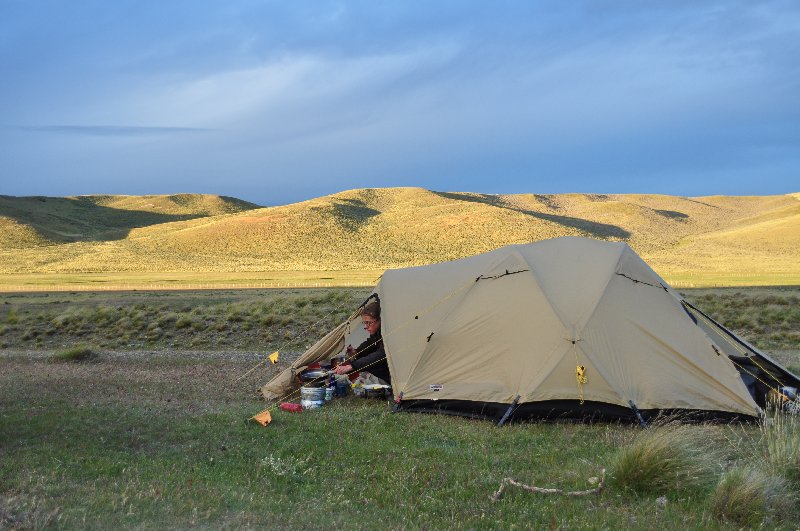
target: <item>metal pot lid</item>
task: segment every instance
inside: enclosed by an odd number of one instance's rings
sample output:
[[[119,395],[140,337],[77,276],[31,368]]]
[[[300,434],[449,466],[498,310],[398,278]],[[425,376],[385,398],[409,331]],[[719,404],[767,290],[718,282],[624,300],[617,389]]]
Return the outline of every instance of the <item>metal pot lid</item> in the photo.
[[[300,378],[306,381],[314,380],[319,378],[323,378],[329,375],[329,371],[322,369],[307,369],[300,373]]]

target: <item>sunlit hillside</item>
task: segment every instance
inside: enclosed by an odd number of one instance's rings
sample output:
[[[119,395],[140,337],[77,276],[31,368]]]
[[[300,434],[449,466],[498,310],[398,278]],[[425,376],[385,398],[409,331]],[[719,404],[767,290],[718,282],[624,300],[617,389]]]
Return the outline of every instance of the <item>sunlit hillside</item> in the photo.
[[[233,198],[198,194],[179,194],[152,196],[118,196],[104,195],[69,197],[64,198],[39,196],[27,197],[0,196],[0,244],[5,248],[18,248],[84,241],[104,241],[126,238],[130,229],[176,221],[243,211],[259,207],[253,204]]]
[[[577,235],[627,242],[659,272],[683,278],[695,275],[800,275],[800,199],[799,195],[743,197],[722,196],[693,198],[658,195],[531,194],[503,195],[439,192],[415,188],[353,190],[285,206],[262,208],[241,201],[213,196],[167,196],[63,198],[0,198],[0,273],[90,272],[243,271],[386,269],[448,260],[502,246],[566,235]]]

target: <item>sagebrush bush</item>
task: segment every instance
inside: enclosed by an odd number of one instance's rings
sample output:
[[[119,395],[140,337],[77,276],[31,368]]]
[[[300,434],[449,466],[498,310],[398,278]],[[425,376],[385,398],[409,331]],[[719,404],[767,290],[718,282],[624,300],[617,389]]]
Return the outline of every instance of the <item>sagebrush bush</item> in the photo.
[[[97,358],[97,353],[90,347],[86,345],[76,345],[76,346],[54,353],[50,358],[51,361],[62,362],[81,362],[90,361]]]
[[[767,518],[773,521],[780,521],[791,517],[795,510],[796,496],[793,490],[782,477],[766,474],[761,469],[752,466],[732,468],[722,476],[709,498],[709,506],[712,514],[718,519],[741,527],[759,527]]]
[[[618,452],[611,466],[610,483],[622,489],[642,493],[659,493],[675,490],[693,489],[711,485],[720,469],[721,459],[717,444],[718,436],[709,425],[681,424],[677,419],[652,426],[639,432],[632,443]]]

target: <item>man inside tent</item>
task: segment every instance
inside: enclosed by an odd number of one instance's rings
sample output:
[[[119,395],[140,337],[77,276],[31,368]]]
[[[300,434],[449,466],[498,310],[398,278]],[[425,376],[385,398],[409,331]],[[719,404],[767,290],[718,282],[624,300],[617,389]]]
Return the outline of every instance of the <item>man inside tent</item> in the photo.
[[[340,375],[361,371],[366,371],[390,384],[390,375],[381,333],[380,314],[381,310],[378,302],[372,302],[364,306],[361,315],[364,328],[370,337],[355,348],[348,344],[346,359],[344,363],[335,368],[335,373]]]

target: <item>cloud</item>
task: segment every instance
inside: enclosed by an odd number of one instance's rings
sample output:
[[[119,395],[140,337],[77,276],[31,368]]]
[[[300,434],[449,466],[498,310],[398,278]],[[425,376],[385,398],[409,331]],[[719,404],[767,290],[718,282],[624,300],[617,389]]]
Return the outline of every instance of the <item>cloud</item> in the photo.
[[[132,137],[155,136],[198,133],[214,131],[213,129],[203,128],[179,127],[149,126],[112,126],[68,125],[47,125],[45,126],[19,126],[15,128],[26,131],[45,133],[58,133],[72,135],[94,136],[107,137]]]
[[[274,140],[312,133],[317,128],[328,131],[333,123],[346,127],[349,120],[363,121],[374,107],[394,98],[403,97],[403,93],[416,85],[430,83],[439,71],[458,58],[461,48],[454,40],[441,39],[436,42],[427,42],[408,49],[352,56],[329,53],[291,53],[244,68],[225,70],[198,76],[164,76],[145,87],[137,86],[116,94],[113,98],[96,102],[82,111],[91,117],[116,116],[123,121],[147,121],[164,120],[192,125],[197,128],[222,128],[228,130],[261,130]]]

